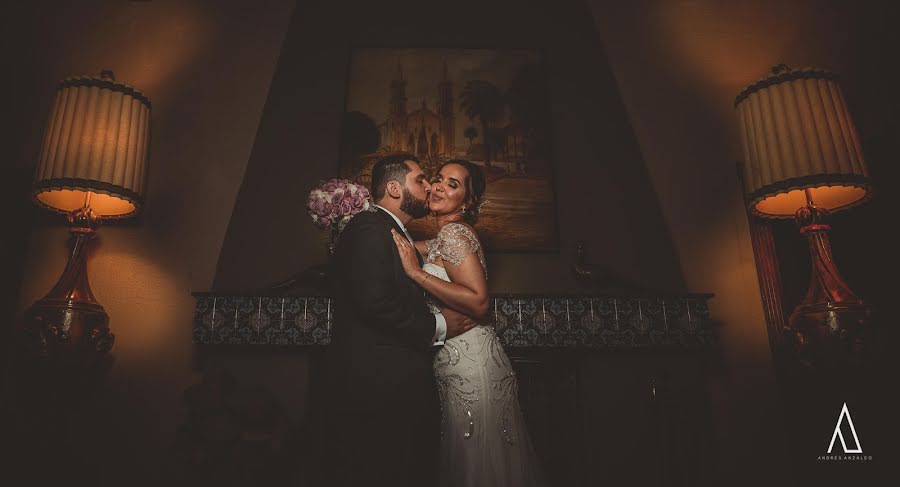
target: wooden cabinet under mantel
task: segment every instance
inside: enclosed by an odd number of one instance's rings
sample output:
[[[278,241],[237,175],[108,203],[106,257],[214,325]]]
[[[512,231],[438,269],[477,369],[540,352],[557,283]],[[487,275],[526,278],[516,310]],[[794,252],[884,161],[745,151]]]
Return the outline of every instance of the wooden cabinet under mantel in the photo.
[[[716,343],[708,308],[709,293],[666,296],[634,295],[494,295],[491,302],[492,322],[519,376],[519,397],[539,456],[553,485],[636,485],[691,486],[714,485],[714,466],[710,415],[706,395],[707,364]],[[197,293],[193,332],[193,343],[209,352],[222,349],[294,350],[313,359],[330,341],[334,302],[328,296],[250,296]]]

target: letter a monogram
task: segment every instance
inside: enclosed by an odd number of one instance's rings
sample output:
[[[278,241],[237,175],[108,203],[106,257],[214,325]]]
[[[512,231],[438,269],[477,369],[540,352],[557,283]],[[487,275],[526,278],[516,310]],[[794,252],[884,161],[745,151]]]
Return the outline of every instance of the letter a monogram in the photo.
[[[835,428],[827,453],[832,453],[833,446],[836,438],[840,437],[841,444],[845,453],[862,453],[862,449],[850,415],[846,403],[844,403]],[[841,424],[845,415],[855,442],[855,449],[848,450],[844,437],[841,431]]]

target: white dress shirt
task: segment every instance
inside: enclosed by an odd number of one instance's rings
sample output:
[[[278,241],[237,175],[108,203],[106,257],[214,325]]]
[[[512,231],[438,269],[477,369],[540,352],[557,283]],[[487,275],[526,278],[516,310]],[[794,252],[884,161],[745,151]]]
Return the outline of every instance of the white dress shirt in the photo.
[[[434,341],[433,345],[443,345],[446,339],[447,331],[446,319],[444,317],[441,313],[435,313],[436,323],[436,328],[434,336]],[[391,216],[396,222],[403,232],[406,237],[412,245],[414,245],[414,241],[399,218],[389,210],[379,205],[375,205],[376,207],[381,209]]]

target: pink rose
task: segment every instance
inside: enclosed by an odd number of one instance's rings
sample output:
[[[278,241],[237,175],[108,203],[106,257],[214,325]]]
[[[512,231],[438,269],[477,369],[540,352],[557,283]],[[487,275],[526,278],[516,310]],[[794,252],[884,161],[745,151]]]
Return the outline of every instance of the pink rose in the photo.
[[[357,195],[353,198],[352,203],[354,209],[358,210],[362,210],[365,206],[366,198],[362,197],[362,193],[357,193]]]
[[[310,191],[307,201],[307,209],[315,224],[320,228],[327,229],[336,225],[339,230],[343,228],[353,216],[371,207],[371,195],[368,189],[349,180],[337,179],[332,179],[324,182],[321,186]]]

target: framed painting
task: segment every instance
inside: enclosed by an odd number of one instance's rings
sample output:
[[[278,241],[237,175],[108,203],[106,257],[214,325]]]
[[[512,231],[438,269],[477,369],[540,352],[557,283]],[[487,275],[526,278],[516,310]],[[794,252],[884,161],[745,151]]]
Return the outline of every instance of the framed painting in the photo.
[[[557,221],[550,139],[546,78],[540,50],[358,48],[351,51],[346,106],[341,129],[340,176],[369,185],[372,167],[379,158],[394,153],[411,153],[422,161],[423,170],[430,175],[443,162],[452,159],[469,159],[483,170],[487,180],[486,202],[475,229],[489,251],[545,252],[558,250]],[[409,229],[415,238],[429,238],[436,233],[435,220],[430,217],[412,222]]]

